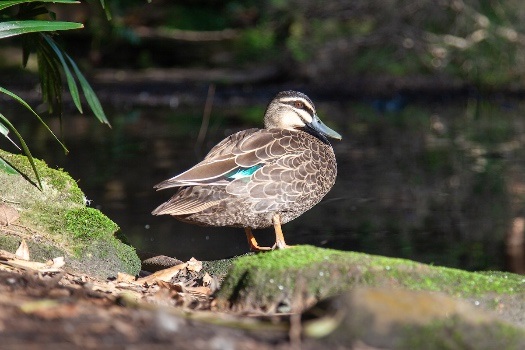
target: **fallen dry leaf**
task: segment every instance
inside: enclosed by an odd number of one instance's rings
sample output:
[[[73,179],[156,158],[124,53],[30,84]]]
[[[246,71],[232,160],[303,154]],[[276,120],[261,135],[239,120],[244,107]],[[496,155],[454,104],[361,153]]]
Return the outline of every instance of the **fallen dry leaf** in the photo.
[[[178,284],[174,284],[160,280],[156,281],[156,282],[159,287],[178,292],[184,292],[184,289],[182,285]]]
[[[50,260],[49,259],[46,263],[46,265],[50,268],[58,269],[64,266],[65,265],[65,261],[64,257],[57,257]]]
[[[191,293],[196,294],[201,294],[207,296],[211,295],[212,292],[210,288],[206,287],[202,287],[201,286],[197,287],[187,287],[186,290]]]
[[[30,259],[30,257],[29,248],[25,239],[22,239],[22,240],[18,248],[15,253],[16,256],[20,259],[29,261]]]
[[[49,267],[44,263],[37,262],[33,261],[28,261],[20,259],[10,259],[5,263],[11,266],[23,269],[41,270]]]
[[[4,226],[8,226],[13,223],[17,221],[20,216],[19,211],[14,208],[5,204],[0,204],[0,225]]]
[[[120,272],[118,272],[116,282],[134,282],[135,280],[135,276]]]
[[[187,262],[188,266],[188,270],[191,271],[198,272],[202,270],[202,262],[193,257]]]
[[[16,256],[16,255],[10,252],[4,250],[0,250],[0,260],[9,260],[18,258]]]
[[[213,278],[206,272],[204,276],[203,277],[203,282],[204,286],[208,286],[213,282]]]
[[[202,283],[204,287],[208,287],[212,293],[214,292],[219,288],[220,284],[216,277],[213,277],[211,276],[206,272],[202,279]]]
[[[143,284],[147,283],[148,284],[152,284],[158,280],[161,280],[166,282],[170,282],[172,278],[178,274],[182,270],[188,268],[188,263],[184,263],[166,269],[160,270],[148,276],[137,279],[137,283]]]
[[[25,270],[32,270],[41,273],[52,274],[56,273],[63,272],[63,270],[52,265],[51,266],[46,263],[31,261],[23,260],[16,257],[12,259],[7,259],[7,261],[1,263],[20,269]],[[58,265],[60,265],[60,259],[58,259]]]
[[[92,283],[91,290],[109,294],[115,294],[117,290],[117,289],[114,283],[101,283],[94,281]]]

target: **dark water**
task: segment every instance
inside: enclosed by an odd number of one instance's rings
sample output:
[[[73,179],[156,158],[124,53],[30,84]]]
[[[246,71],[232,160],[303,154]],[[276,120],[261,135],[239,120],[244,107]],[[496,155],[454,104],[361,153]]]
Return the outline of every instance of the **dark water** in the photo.
[[[340,168],[336,186],[318,206],[283,227],[288,244],[309,244],[413,259],[425,262],[471,269],[505,269],[504,238],[512,218],[521,214],[525,191],[523,172],[525,161],[522,144],[525,140],[524,106],[521,102],[496,98],[481,100],[467,98],[451,101],[376,100],[354,101],[344,100],[319,101],[312,95],[322,120],[343,135],[343,141],[332,142]],[[155,217],[150,215],[151,210],[171,196],[171,190],[154,192],[153,185],[192,166],[215,144],[227,135],[244,128],[261,126],[266,100],[255,104],[217,105],[213,107],[205,139],[199,143],[197,137],[201,124],[203,106],[167,108],[121,108],[107,111],[114,128],[109,129],[86,117],[68,114],[64,119],[64,136],[71,153],[66,157],[38,124],[20,114],[17,125],[37,157],[43,158],[52,166],[64,168],[76,179],[93,206],[101,210],[119,225],[132,244],[142,250],[186,259],[193,256],[203,260],[223,258],[247,252],[248,247],[243,230],[234,228],[205,228],[182,223],[165,216]],[[272,245],[274,237],[272,230],[254,231],[261,244]],[[0,147],[14,152],[6,141],[0,138]],[[50,122],[57,130],[58,120]]]

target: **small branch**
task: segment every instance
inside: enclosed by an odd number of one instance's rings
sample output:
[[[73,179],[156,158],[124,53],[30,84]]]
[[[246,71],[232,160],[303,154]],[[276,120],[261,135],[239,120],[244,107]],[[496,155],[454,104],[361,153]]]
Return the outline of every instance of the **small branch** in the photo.
[[[202,145],[206,136],[209,124],[213,102],[215,91],[215,84],[210,84],[209,87],[207,96],[204,108],[202,121],[201,125],[197,139],[196,146],[196,152],[200,154],[201,153]]]
[[[20,202],[9,200],[1,196],[0,197],[0,201],[7,203],[14,204],[21,204],[21,202]]]

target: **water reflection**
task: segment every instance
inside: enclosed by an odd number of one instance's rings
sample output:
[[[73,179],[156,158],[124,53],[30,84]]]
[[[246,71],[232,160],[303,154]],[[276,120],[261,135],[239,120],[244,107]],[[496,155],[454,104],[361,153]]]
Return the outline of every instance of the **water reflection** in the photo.
[[[525,188],[523,179],[525,126],[522,116],[523,106],[517,102],[463,100],[445,104],[438,101],[410,102],[395,110],[378,110],[372,101],[315,101],[322,119],[343,135],[343,141],[333,143],[339,166],[338,181],[325,200],[304,215],[283,227],[289,244],[303,243],[408,258],[425,262],[471,269],[503,269],[505,265],[503,242],[512,218],[521,214]],[[120,225],[132,244],[140,249],[184,259],[194,256],[202,260],[228,257],[246,252],[248,248],[243,230],[234,228],[204,228],[179,222],[168,217],[152,217],[149,212],[173,193],[169,190],[154,192],[153,185],[192,166],[215,144],[227,135],[244,128],[261,126],[265,104],[255,106],[230,108],[214,105],[206,140],[203,145],[195,145],[202,115],[202,106],[167,109],[137,109],[108,112],[114,128],[108,129],[83,116],[67,116],[64,126],[65,140],[71,152],[67,158],[35,122],[27,123],[20,129],[30,140],[35,155],[70,172],[93,204]],[[262,245],[272,245],[272,230],[253,231]],[[1,143],[1,147],[11,150],[8,145]]]

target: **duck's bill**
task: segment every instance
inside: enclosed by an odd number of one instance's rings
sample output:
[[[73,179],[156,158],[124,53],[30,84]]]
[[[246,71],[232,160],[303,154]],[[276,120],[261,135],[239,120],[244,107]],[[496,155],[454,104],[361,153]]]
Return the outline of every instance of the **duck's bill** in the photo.
[[[312,121],[309,126],[314,130],[319,133],[327,137],[333,138],[338,140],[342,140],[342,136],[338,133],[327,126],[315,115]]]

